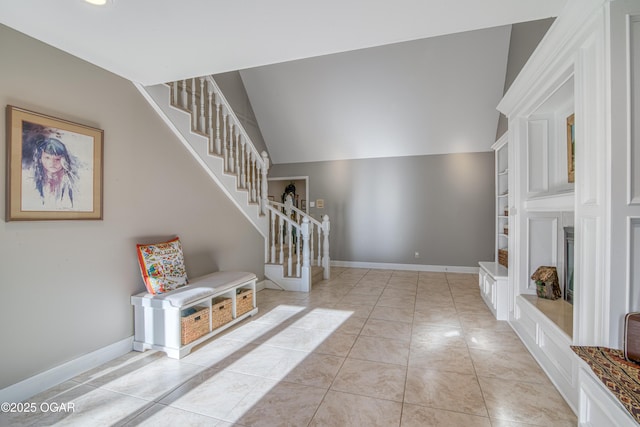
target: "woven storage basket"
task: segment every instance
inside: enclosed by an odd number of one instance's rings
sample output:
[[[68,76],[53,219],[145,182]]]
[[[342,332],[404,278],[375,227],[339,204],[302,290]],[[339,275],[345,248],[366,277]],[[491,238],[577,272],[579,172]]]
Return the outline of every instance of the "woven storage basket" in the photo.
[[[193,341],[206,334],[210,331],[209,324],[210,311],[208,307],[199,307],[196,312],[187,316],[181,318],[181,339],[183,346]]]
[[[508,268],[508,251],[504,249],[499,249],[498,252],[498,263]]]
[[[238,317],[252,310],[253,308],[253,291],[250,289],[239,289],[236,298],[236,313],[237,317]]]
[[[212,320],[212,329],[215,329],[229,322],[233,319],[232,310],[232,300],[229,298],[217,297],[212,302],[211,314]]]

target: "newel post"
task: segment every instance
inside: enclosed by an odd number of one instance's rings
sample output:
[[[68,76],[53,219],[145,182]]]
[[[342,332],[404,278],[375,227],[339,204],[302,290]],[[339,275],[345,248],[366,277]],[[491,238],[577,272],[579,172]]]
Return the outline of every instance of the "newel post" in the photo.
[[[303,287],[307,288],[302,290],[309,292],[311,289],[311,277],[310,254],[310,232],[309,219],[306,215],[302,221],[301,227],[302,243],[302,267],[301,276]]]
[[[261,186],[261,207],[262,207],[261,211],[263,215],[266,215],[267,210],[268,198],[268,186],[267,175],[269,167],[269,160],[268,155],[265,150],[261,153],[263,161],[263,166],[261,170],[262,179]]]
[[[330,280],[330,268],[329,241],[330,223],[328,215],[324,215],[322,219],[322,228],[324,237],[323,244],[323,253],[322,266],[324,270],[323,275],[324,280]]]

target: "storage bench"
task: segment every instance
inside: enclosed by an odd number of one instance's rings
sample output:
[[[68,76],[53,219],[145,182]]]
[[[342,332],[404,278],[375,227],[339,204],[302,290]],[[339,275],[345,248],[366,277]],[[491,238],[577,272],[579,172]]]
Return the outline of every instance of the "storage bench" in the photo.
[[[152,349],[163,351],[170,357],[178,359],[188,355],[192,348],[249,316],[255,315],[258,311],[256,303],[256,277],[253,273],[225,271],[213,273],[191,280],[189,285],[161,294],[140,293],[131,297],[131,303],[134,307],[134,336],[133,349],[137,351]]]

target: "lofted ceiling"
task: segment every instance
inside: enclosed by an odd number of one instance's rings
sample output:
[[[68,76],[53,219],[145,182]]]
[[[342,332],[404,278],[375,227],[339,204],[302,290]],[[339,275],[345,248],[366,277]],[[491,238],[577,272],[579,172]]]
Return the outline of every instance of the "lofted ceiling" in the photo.
[[[497,117],[495,106],[502,95],[508,49],[510,24],[558,16],[567,0],[359,0],[311,2],[298,0],[253,0],[235,1],[205,0],[108,0],[107,6],[93,6],[81,0],[0,0],[1,23],[132,81],[148,85],[203,75],[239,70],[274,163],[487,150],[495,136]],[[283,111],[283,116],[274,117],[273,111]]]
[[[273,163],[293,163],[330,160],[405,156],[488,151],[495,140],[499,114],[495,108],[503,94],[509,47],[510,25],[430,38],[244,70],[240,73]]]

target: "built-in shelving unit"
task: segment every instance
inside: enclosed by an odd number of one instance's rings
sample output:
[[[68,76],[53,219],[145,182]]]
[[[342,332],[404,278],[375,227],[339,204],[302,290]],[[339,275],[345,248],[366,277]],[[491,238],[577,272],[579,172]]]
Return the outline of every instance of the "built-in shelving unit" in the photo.
[[[496,226],[495,261],[506,268],[508,268],[508,260],[509,209],[509,175],[508,152],[508,135],[506,134],[499,138],[492,147],[495,154],[495,162],[496,176],[495,180],[496,202]]]
[[[508,272],[509,234],[509,178],[508,155],[508,137],[506,133],[492,146],[495,154],[495,210],[496,214],[495,225],[496,234],[495,241],[495,260],[488,262],[479,262],[479,286],[481,296],[497,320],[508,320],[509,312]]]

